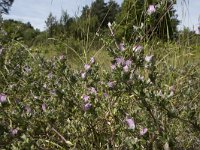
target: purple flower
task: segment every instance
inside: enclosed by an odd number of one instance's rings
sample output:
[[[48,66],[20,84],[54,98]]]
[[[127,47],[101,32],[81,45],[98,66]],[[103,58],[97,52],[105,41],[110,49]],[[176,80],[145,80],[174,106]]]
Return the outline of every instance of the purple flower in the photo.
[[[126,64],[123,68],[124,72],[126,72],[126,74],[129,70],[129,68]]]
[[[44,102],[42,105],[42,110],[45,111],[46,111],[46,104]]]
[[[84,73],[81,73],[81,78],[84,79],[86,78],[86,72],[82,72]]]
[[[119,45],[119,49],[122,51],[126,50],[125,49],[124,43],[120,43]]]
[[[18,129],[11,129],[10,132],[12,136],[13,136],[17,135],[18,131]]]
[[[87,102],[84,106],[84,110],[86,111],[90,109],[92,106],[92,104],[88,103]]]
[[[84,67],[87,72],[90,68],[90,65],[89,64],[85,64]]]
[[[149,7],[147,11],[148,15],[150,15],[155,12],[156,12],[155,6],[153,5],[149,5]]]
[[[140,53],[143,49],[143,47],[139,45],[133,47],[133,51],[136,52]]]
[[[134,120],[130,118],[126,118],[126,122],[129,128],[129,129],[133,129],[134,130],[135,129],[135,125]]]
[[[142,136],[147,133],[148,129],[146,128],[142,128],[140,131],[140,135]]]
[[[112,64],[111,67],[112,70],[115,70],[116,69],[116,65]]]
[[[82,96],[82,97],[84,101],[84,102],[88,102],[88,101],[90,97],[91,96],[85,95]]]
[[[109,81],[107,84],[109,88],[113,88],[114,84],[114,82]]]
[[[27,66],[24,68],[24,69],[26,73],[30,73],[31,72],[31,68]]]
[[[119,65],[123,65],[124,63],[124,58],[123,57],[119,57],[115,59],[117,64]]]
[[[145,59],[145,61],[149,63],[149,61],[150,63],[153,57],[153,55],[149,55],[151,56],[146,56]]]
[[[107,93],[103,93],[104,98],[105,97],[108,97],[108,94]]]
[[[96,95],[97,93],[96,89],[93,87],[90,88],[90,93]]]
[[[131,66],[132,62],[131,60],[126,60],[125,63],[127,66]]]
[[[95,61],[94,57],[91,57],[90,62],[92,65]]]
[[[5,103],[7,100],[6,101],[7,97],[4,93],[1,93],[0,96],[0,103]]]

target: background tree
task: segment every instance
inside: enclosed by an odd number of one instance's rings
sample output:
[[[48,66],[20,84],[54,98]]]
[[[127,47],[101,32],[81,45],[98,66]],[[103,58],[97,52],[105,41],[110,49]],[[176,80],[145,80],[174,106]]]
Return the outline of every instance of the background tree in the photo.
[[[49,33],[49,36],[52,37],[53,35],[53,33],[55,33],[57,22],[56,17],[52,15],[54,14],[50,13],[46,21],[45,21],[47,29]]]
[[[106,8],[107,6],[107,10],[106,23],[111,22],[111,23],[115,21],[116,19],[117,14],[120,12],[120,7],[114,0],[110,0],[107,4]]]
[[[177,26],[179,23],[176,13],[175,9],[173,8],[173,4],[175,4],[175,1],[167,0],[136,0],[125,0],[122,4],[121,12],[117,18],[118,25],[119,24],[120,24],[119,28],[118,37],[121,40],[123,36],[126,40],[135,40],[136,35],[134,30],[133,25],[139,27],[141,26],[141,23],[144,23],[146,25],[144,29],[145,35],[147,38],[152,37],[152,35],[161,39],[172,39],[177,31]],[[157,11],[152,14],[148,14],[147,12],[149,5],[154,5],[156,10]]]
[[[144,13],[143,13],[145,2],[144,0],[124,0],[122,4],[121,11],[119,15],[118,14],[116,22],[120,25],[119,26],[117,36],[118,39],[122,39],[123,36],[126,40],[130,40],[134,38],[133,33],[133,25],[136,26],[140,26],[141,22],[145,21],[144,20]]]
[[[10,8],[14,1],[15,0],[0,0],[0,14],[4,13],[7,14],[8,14]]]

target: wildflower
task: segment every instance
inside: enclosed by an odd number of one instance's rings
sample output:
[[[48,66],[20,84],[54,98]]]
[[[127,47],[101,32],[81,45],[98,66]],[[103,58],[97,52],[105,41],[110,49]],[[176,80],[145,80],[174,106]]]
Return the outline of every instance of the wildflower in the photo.
[[[145,61],[149,63],[149,61],[150,63],[153,57],[153,55],[149,55],[151,56],[146,56],[145,59]]]
[[[7,100],[6,101],[7,97],[4,93],[1,93],[0,96],[0,103],[5,103]]]
[[[149,5],[149,7],[147,11],[148,15],[150,15],[154,13],[155,12],[156,12],[155,6],[153,5]]]
[[[92,104],[88,103],[87,102],[84,106],[84,110],[86,111],[90,109],[92,106]]]
[[[140,131],[140,135],[142,136],[147,133],[148,129],[146,128],[142,128]]]
[[[139,45],[133,47],[133,51],[136,52],[140,53],[143,49],[143,47]]]
[[[27,66],[24,68],[24,72],[26,73],[30,73],[31,72],[31,68]]]
[[[131,66],[132,62],[131,60],[126,60],[125,63],[127,66]]]
[[[90,88],[90,93],[96,95],[97,93],[96,89],[93,87]]]
[[[95,61],[94,57],[91,57],[90,62],[92,65]]]
[[[108,94],[107,93],[103,93],[104,98],[105,97],[108,97]]]
[[[124,63],[124,58],[123,57],[119,57],[115,59],[117,64],[119,65],[123,65]]]
[[[107,84],[109,88],[113,88],[114,84],[114,82],[109,81]]]
[[[135,125],[134,120],[130,118],[126,118],[126,122],[129,128],[129,129],[133,129],[134,130],[135,129]]]
[[[18,131],[18,129],[14,128],[16,129],[11,129],[10,132],[12,136],[13,136],[17,135]]]
[[[85,64],[84,67],[87,72],[90,68],[90,65],[89,64]]]
[[[126,50],[125,49],[124,43],[120,43],[119,45],[119,49],[122,51]]]
[[[88,102],[88,101],[90,97],[91,96],[85,95],[82,96],[82,97],[84,101],[84,102]]]
[[[82,72],[84,73],[81,73],[81,78],[84,79],[86,78],[86,72]]]
[[[129,70],[129,68],[126,64],[123,68],[124,72],[128,72]]]
[[[46,104],[44,102],[42,105],[42,110],[45,111],[46,111]]]
[[[115,70],[116,69],[116,65],[112,64],[111,67],[112,70]]]

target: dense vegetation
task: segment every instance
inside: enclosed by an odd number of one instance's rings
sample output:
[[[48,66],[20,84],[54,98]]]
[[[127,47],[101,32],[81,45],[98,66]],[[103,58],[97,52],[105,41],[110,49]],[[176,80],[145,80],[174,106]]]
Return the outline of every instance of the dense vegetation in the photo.
[[[47,29],[43,31],[35,30],[30,23],[24,23],[13,20],[1,20],[0,42],[0,149],[114,149],[127,150],[131,149],[168,150],[173,149],[200,150],[200,94],[200,52],[200,36],[186,28],[182,31],[177,31],[178,22],[173,7],[174,2],[167,0],[154,0],[142,1],[124,0],[121,7],[112,0],[107,3],[102,0],[96,0],[89,6],[83,7],[80,17],[70,17],[66,11],[62,12],[61,18],[57,20],[51,12],[45,22]],[[4,12],[8,12],[11,3],[6,6]]]

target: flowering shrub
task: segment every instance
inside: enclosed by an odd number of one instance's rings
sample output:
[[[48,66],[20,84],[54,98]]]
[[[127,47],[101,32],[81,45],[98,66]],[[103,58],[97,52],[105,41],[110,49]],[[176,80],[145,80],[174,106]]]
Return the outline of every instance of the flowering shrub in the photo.
[[[17,43],[13,43],[2,50],[0,66],[0,105],[1,109],[0,116],[1,120],[0,125],[0,147],[8,149],[42,149],[46,148],[59,149],[67,149],[71,148],[86,149],[104,149],[108,148],[115,149],[167,149],[167,147],[174,148],[195,148],[199,146],[197,138],[200,130],[199,127],[200,123],[198,117],[200,111],[198,99],[199,95],[196,94],[196,90],[199,90],[199,80],[197,72],[192,73],[180,83],[176,83],[180,74],[185,77],[188,69],[177,71],[171,71],[169,75],[173,77],[171,84],[167,85],[168,75],[165,66],[162,72],[158,72],[156,65],[156,59],[153,55],[145,54],[143,46],[139,45],[133,46],[126,43],[122,48],[114,47],[109,42],[107,46],[113,58],[111,67],[111,71],[105,72],[100,77],[98,64],[93,57],[88,63],[84,64],[81,71],[72,71],[66,63],[65,57],[46,60],[38,54],[34,54],[29,50]],[[192,143],[184,139],[186,134]]]
[[[200,131],[199,89],[199,71],[195,71],[196,67],[186,65],[182,68],[176,70],[172,67],[170,72],[165,64],[160,64],[161,70],[158,69],[156,57],[147,50],[143,43],[134,44],[130,43],[113,44],[114,33],[111,23],[108,23],[111,32],[111,36],[106,43],[106,47],[113,59],[110,67],[110,71],[105,71],[100,75],[98,62],[92,57],[89,62],[82,64],[82,70],[78,71],[70,68],[64,55],[60,57],[55,57],[50,60],[44,58],[38,54],[17,43],[13,42],[1,49],[0,58],[0,147],[2,149],[139,149],[196,149],[200,148],[198,136]],[[149,6],[149,15],[156,11],[154,6]]]

